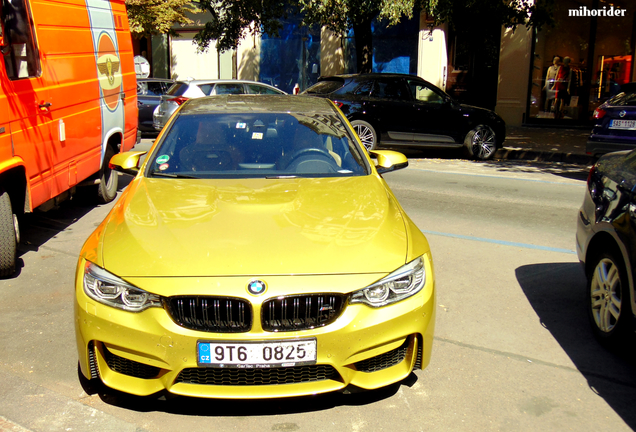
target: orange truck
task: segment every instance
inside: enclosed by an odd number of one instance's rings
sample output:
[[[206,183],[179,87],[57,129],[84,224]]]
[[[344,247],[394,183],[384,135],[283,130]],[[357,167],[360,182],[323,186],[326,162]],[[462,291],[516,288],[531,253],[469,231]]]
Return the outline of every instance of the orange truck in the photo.
[[[117,173],[109,169],[108,162],[114,154],[132,149],[137,140],[137,99],[132,44],[124,0],[2,0],[1,14],[0,65],[0,278],[15,274],[20,216],[37,208],[45,210],[72,196],[77,186],[93,184],[99,200],[104,203],[113,200],[117,193]]]

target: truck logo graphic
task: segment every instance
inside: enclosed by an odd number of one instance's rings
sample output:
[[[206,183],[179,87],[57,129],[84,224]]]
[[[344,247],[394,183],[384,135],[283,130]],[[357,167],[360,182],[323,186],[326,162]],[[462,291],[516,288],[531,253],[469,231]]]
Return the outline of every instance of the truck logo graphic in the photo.
[[[110,111],[114,111],[117,107],[120,97],[122,81],[121,64],[114,44],[109,34],[105,32],[99,36],[97,59],[97,66],[99,74],[99,82],[103,95],[105,103]]]

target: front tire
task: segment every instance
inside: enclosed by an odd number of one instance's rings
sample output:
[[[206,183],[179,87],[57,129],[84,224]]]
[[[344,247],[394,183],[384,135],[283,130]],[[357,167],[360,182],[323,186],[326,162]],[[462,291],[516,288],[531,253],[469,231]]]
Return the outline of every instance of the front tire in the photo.
[[[98,185],[98,201],[103,204],[113,201],[117,197],[118,181],[118,173],[109,167],[109,160],[116,154],[114,150],[111,146],[107,146],[102,166],[99,177],[100,181]]]
[[[624,265],[617,252],[606,252],[599,255],[594,261],[591,273],[588,275],[587,292],[587,309],[593,331],[598,340],[607,345],[616,345],[628,335],[629,317],[631,311],[628,288],[628,281]]]
[[[15,273],[17,257],[17,247],[19,240],[19,229],[17,216],[13,212],[9,195],[7,192],[0,190],[0,278],[4,278],[12,275]]]
[[[377,149],[379,141],[377,134],[375,130],[372,125],[365,121],[359,120],[355,120],[350,123],[357,134],[365,148],[369,151]]]
[[[492,158],[496,151],[496,135],[490,126],[486,125],[479,125],[467,133],[464,142],[466,151],[469,157],[479,160],[488,160]]]

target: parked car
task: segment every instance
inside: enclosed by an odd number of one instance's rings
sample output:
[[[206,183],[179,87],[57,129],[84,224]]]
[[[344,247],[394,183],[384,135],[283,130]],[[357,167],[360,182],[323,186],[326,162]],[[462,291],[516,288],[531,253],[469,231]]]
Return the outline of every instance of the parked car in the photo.
[[[636,148],[636,83],[628,83],[621,87],[622,92],[613,97],[597,108],[594,112],[593,117],[595,120],[595,124],[586,145],[586,153],[596,156],[615,151],[628,150]]]
[[[307,89],[304,94],[325,97],[335,102],[351,122],[363,143],[370,150],[383,146],[449,147],[465,148],[469,156],[483,160],[492,158],[505,139],[505,122],[495,113],[489,110],[460,104],[443,91],[432,84],[416,76],[399,74],[359,74],[322,77],[319,82]]]
[[[189,99],[215,95],[236,94],[285,95],[285,92],[273,86],[266,84],[252,81],[242,80],[190,80],[188,81],[179,81],[175,82],[165,95],[161,96],[161,102],[154,111],[153,116],[153,123],[156,131],[160,131],[167,122],[170,117],[182,103]]]
[[[326,100],[297,96],[266,96],[228,95],[188,100],[175,115],[138,169],[141,152],[127,152],[110,159],[114,169],[136,175],[117,203],[82,248],[76,275],[75,321],[81,374],[112,388],[137,395],[149,395],[163,390],[180,395],[219,398],[262,398],[307,395],[341,390],[350,385],[368,390],[398,382],[429,363],[433,338],[435,307],[434,274],[428,240],[404,212],[380,174],[408,166],[406,156],[393,151],[373,151],[379,166],[375,166],[340,112]]]
[[[138,127],[142,133],[149,133],[156,134],[157,132],[153,125],[153,113],[155,109],[160,103],[162,95],[166,94],[168,90],[174,82],[173,80],[156,78],[137,78],[137,85],[138,115],[139,120]]]
[[[594,333],[602,342],[618,345],[634,332],[634,320],[636,313],[634,282],[636,275],[636,176],[636,150],[612,153],[602,156],[592,168],[588,176],[587,191],[577,221],[576,243],[578,256],[583,265],[587,279],[587,310]]]

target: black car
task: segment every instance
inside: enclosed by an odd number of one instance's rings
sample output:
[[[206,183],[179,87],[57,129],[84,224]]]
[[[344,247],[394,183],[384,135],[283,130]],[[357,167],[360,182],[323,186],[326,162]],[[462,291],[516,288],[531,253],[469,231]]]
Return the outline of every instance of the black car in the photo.
[[[587,279],[587,308],[593,330],[598,339],[610,345],[624,345],[625,338],[633,335],[636,312],[634,285],[636,265],[636,150],[611,153],[601,157],[589,172],[587,192],[577,220],[576,244],[578,256],[583,265]]]
[[[432,84],[416,76],[400,74],[378,74],[374,73],[321,77],[317,83],[306,90],[304,94],[329,98],[340,108],[350,121],[365,146],[370,150],[381,146],[408,146],[450,148],[465,148],[469,156],[484,160],[492,158],[497,148],[501,147],[505,137],[505,122],[494,112],[486,109],[460,104],[443,91]]]
[[[626,83],[621,88],[621,93],[613,97],[597,108],[594,112],[595,125],[588,140],[586,147],[587,153],[593,155],[599,155],[615,151],[636,149],[636,83]]]
[[[139,120],[138,125],[139,130],[143,133],[157,134],[157,132],[153,126],[153,113],[156,107],[161,102],[161,95],[165,94],[174,82],[174,80],[154,78],[137,78],[138,115]]]

